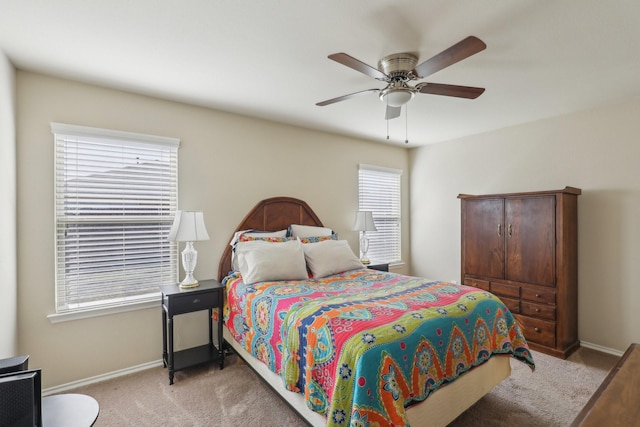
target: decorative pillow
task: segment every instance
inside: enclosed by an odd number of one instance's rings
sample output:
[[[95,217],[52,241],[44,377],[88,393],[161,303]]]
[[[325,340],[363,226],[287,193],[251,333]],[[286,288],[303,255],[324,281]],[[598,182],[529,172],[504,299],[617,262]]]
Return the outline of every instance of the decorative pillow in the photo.
[[[297,238],[302,244],[315,243],[322,241],[329,240],[338,240],[338,238],[336,234],[331,234],[333,235],[325,236],[321,236],[303,237],[299,237]]]
[[[244,235],[248,236],[271,237],[287,237],[288,229],[273,232],[263,231],[250,229],[248,230],[243,230],[235,232],[233,237],[230,242],[230,246],[234,246],[237,242],[240,237]]]
[[[302,246],[307,264],[314,278],[320,278],[346,271],[365,268],[358,258],[356,257],[346,240],[326,240],[316,243],[309,243]]]
[[[238,242],[236,249],[239,269],[245,284],[250,284],[264,281],[287,280],[302,280],[307,279],[308,275],[305,262],[305,258],[301,243],[296,240],[280,243],[275,243],[256,240],[245,242]]]
[[[275,243],[280,243],[285,242],[291,240],[290,238],[286,237],[281,237],[265,236],[260,234],[254,233],[246,233],[241,235],[238,239],[238,243],[240,242],[259,241],[263,241]]]
[[[304,225],[293,224],[289,226],[289,236],[294,237],[304,237],[325,236],[329,236],[335,234],[332,229],[325,227],[312,226]]]

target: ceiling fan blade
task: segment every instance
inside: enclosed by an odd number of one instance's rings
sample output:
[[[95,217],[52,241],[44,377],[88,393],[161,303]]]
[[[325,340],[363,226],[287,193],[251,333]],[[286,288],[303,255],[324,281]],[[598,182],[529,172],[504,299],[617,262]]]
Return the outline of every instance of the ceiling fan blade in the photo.
[[[453,85],[432,83],[422,83],[415,86],[417,90],[421,93],[448,96],[471,99],[475,99],[481,95],[486,89],[482,88]]]
[[[385,120],[388,120],[396,118],[400,116],[401,112],[401,107],[396,107],[388,105],[387,104],[385,116]]]
[[[386,74],[371,66],[345,53],[336,53],[328,56],[328,58],[348,67],[365,74],[376,79],[383,80],[387,78]]]
[[[485,49],[487,45],[475,36],[470,36],[415,67],[413,74],[419,78],[423,78],[454,64],[475,54]]]
[[[367,90],[361,91],[345,95],[316,103],[317,106],[324,106],[338,102],[342,101],[358,96],[367,94],[373,92],[379,92],[379,89],[369,89]]]

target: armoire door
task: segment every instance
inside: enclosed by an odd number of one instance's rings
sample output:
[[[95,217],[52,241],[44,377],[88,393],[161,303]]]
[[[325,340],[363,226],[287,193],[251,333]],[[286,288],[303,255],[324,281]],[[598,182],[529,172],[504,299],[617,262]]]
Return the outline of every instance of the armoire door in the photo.
[[[490,199],[464,200],[462,209],[463,221],[463,235],[464,275],[472,275],[490,278],[503,278],[505,270],[504,257],[505,242],[504,237],[504,198]]]
[[[548,286],[554,286],[556,281],[555,266],[555,216],[556,200],[554,196],[538,197],[506,198],[505,203],[506,252],[505,277],[508,280]]]

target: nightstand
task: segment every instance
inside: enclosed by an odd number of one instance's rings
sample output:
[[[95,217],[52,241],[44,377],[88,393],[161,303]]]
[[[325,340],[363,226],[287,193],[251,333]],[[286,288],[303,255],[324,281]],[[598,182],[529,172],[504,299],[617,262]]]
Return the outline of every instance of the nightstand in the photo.
[[[213,344],[213,333],[212,316],[214,308],[218,308],[220,317],[222,315],[223,297],[224,287],[216,280],[201,280],[198,287],[186,289],[181,289],[177,284],[160,286],[162,294],[163,357],[163,365],[169,368],[169,383],[173,384],[174,375],[176,371],[207,362],[218,360],[222,370],[224,364],[222,320],[219,316],[217,333],[218,347]],[[204,345],[174,352],[173,325],[173,316],[203,310],[208,310],[209,334],[209,343]]]
[[[389,270],[389,264],[387,263],[372,263],[366,266],[367,268],[381,271],[388,272]]]

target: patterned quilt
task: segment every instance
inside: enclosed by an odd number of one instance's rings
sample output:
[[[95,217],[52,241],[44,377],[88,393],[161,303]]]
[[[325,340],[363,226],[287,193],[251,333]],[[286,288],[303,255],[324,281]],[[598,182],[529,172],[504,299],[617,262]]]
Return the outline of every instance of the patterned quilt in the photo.
[[[475,288],[396,274],[365,269],[346,272],[318,280],[262,282],[246,286],[238,272],[226,278],[227,298],[224,315],[226,324],[232,336],[251,354],[281,376],[287,389],[304,394],[309,408],[327,416],[327,426],[365,425],[408,425],[404,408],[412,402],[424,400],[434,390],[497,354],[509,354],[534,368],[534,361],[519,327],[509,310],[492,294]]]

